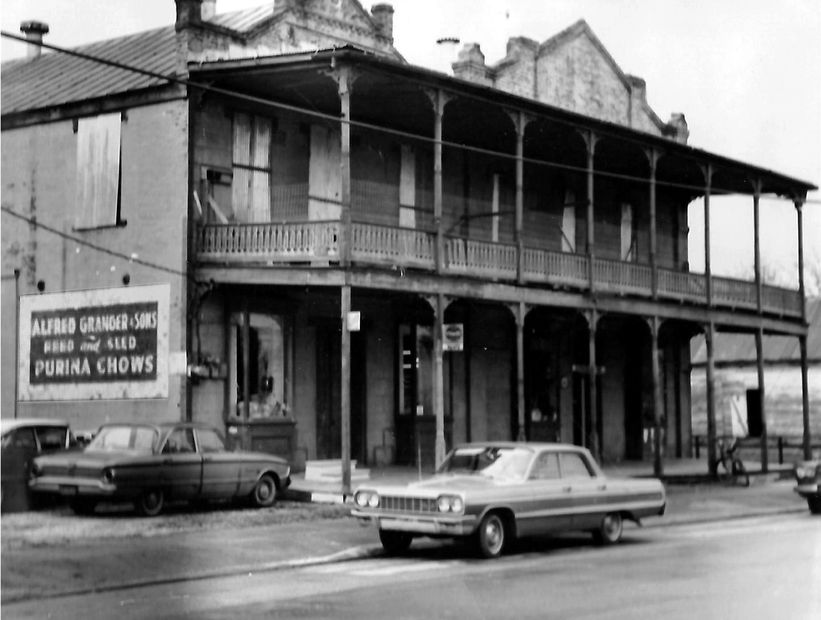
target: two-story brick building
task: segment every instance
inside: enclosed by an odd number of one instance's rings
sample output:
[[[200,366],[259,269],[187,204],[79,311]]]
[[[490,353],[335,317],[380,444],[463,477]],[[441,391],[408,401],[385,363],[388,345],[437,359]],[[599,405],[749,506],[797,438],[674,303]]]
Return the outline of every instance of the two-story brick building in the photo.
[[[690,338],[717,330],[794,336],[806,345],[803,292],[764,286],[759,274],[754,283],[711,276],[708,241],[705,275],[688,272],[688,204],[716,193],[747,194],[757,215],[762,194],[776,194],[796,201],[799,226],[807,182],[687,146],[687,127],[681,114],[663,123],[646,102],[643,80],[624,74],[583,20],[543,43],[512,38],[505,60],[488,67],[477,45],[464,48],[449,75],[406,64],[392,44],[393,8],[376,4],[368,14],[357,1],[294,0],[224,15],[214,13],[214,1],[178,0],[175,26],[3,64],[3,271],[18,267],[17,289],[25,298],[82,289],[167,286],[168,326],[158,328],[165,392],[79,392],[33,386],[33,362],[3,348],[3,414],[61,414],[85,429],[108,419],[195,419],[215,424],[246,444],[286,452],[294,460],[340,457],[366,463],[436,463],[454,442],[498,438],[560,440],[591,446],[603,460],[652,459],[660,472],[665,455],[686,456],[690,441]],[[15,309],[4,301],[3,338],[12,338]],[[24,328],[27,353],[41,344]],[[14,387],[6,369],[18,368]]]

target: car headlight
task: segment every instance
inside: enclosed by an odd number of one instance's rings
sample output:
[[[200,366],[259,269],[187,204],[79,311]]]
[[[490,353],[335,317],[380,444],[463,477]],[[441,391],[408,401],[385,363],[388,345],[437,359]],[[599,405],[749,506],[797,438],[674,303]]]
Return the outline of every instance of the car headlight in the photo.
[[[373,493],[369,495],[368,502],[368,507],[376,509],[379,505],[379,496],[377,493]]]
[[[30,468],[30,477],[35,478],[33,477],[38,477],[42,475],[42,468],[36,461],[34,462],[33,462]]]
[[[103,470],[102,474],[103,480],[110,483],[114,481],[115,475],[114,470],[108,467]]]
[[[356,505],[361,508],[369,507],[372,508],[377,508],[379,505],[379,497],[377,493],[368,491],[358,491],[355,493],[354,500]]]
[[[443,495],[437,499],[437,506],[439,511],[443,513],[451,512],[454,513],[462,513],[464,508],[464,503],[461,497],[457,496]]]
[[[796,477],[801,479],[808,478],[812,478],[816,477],[819,467],[814,463],[805,463],[807,464],[798,465],[795,470]]]

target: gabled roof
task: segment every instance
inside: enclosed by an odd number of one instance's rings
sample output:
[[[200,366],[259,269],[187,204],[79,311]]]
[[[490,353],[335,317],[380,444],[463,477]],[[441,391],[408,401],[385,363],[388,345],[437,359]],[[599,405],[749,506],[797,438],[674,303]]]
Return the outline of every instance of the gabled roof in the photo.
[[[754,335],[716,333],[714,352],[714,361],[719,364],[745,366],[756,364],[757,358]],[[797,337],[775,336],[765,336],[763,340],[764,360],[770,363],[793,363],[800,361],[800,346]],[[807,298],[807,321],[809,325],[807,341],[807,356],[809,361],[813,363],[821,362],[821,297]],[[706,365],[706,346],[703,338],[694,341],[691,358],[694,365]]]
[[[3,115],[43,109],[166,85],[167,81],[157,77],[148,76],[62,53],[45,51],[39,58],[14,60],[2,63],[2,83],[0,107]],[[175,76],[179,66],[175,26],[169,26],[72,48],[76,52],[131,66],[160,75]],[[262,6],[216,15],[199,23],[195,26],[235,40],[241,44],[297,10],[290,1],[282,4],[270,2]],[[349,11],[356,15],[359,24],[376,29],[376,23],[357,0],[347,0]],[[255,50],[249,50],[249,54],[256,54]]]
[[[167,81],[61,53],[44,53],[38,58],[11,61],[2,65],[2,100],[0,106],[4,115],[27,110],[39,109],[121,93],[165,85]],[[77,47],[75,51],[116,62],[123,63],[163,75],[174,75],[176,60],[174,26],[161,28]]]

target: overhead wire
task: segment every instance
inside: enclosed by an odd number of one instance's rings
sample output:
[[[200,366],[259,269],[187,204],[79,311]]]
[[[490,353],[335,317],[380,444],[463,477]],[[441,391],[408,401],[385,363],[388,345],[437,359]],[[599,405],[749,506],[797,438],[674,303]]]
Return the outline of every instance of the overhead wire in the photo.
[[[1,36],[77,58],[158,79],[166,82],[247,102],[360,128],[426,143],[437,143],[435,138],[379,125],[269,99],[176,76],[164,74],[125,63],[104,58],[96,55],[43,42],[30,41],[24,37],[0,30]],[[2,211],[29,224],[89,248],[151,268],[187,278],[186,272],[148,261],[95,244],[19,213],[3,205]],[[589,175],[590,171],[585,167],[540,159],[524,157],[519,158],[515,154],[444,140],[440,140],[442,146],[509,160],[521,159],[525,163]],[[597,176],[642,183],[648,182],[648,178],[593,168],[592,173]],[[703,193],[705,186],[656,179],[655,185]],[[737,195],[738,191],[711,186],[710,191],[712,196]],[[761,195],[765,200],[794,201],[781,196]],[[804,198],[803,204],[821,204],[821,199]]]
[[[365,129],[389,134],[421,142],[436,143],[436,138],[353,119],[343,118],[338,115],[298,106],[225,88],[219,87],[172,75],[164,74],[125,63],[43,42],[30,41],[22,36],[0,30],[1,36],[32,45],[36,45],[56,52],[176,84],[264,106],[271,107]],[[511,160],[518,159],[515,154],[444,140],[439,142],[445,147],[454,148]],[[523,162],[582,173],[589,173],[586,167],[533,158],[524,157]],[[649,178],[593,168],[592,173],[596,175],[637,182],[646,183]],[[656,185],[703,192],[705,186],[656,179]],[[711,185],[711,194],[737,195],[739,191]],[[788,197],[781,200],[792,201]]]

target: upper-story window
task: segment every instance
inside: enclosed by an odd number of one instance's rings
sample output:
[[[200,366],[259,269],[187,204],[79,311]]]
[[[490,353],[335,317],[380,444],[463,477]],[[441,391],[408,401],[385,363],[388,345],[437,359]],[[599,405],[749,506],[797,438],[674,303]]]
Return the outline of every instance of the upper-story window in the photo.
[[[114,113],[79,119],[76,124],[77,142],[77,176],[75,202],[75,229],[87,229],[122,225],[120,209],[121,171],[121,129],[122,117],[121,113]]]
[[[236,219],[243,222],[266,222],[271,220],[271,143],[273,124],[272,119],[240,112],[236,112],[233,121],[233,149],[232,206]]]
[[[637,243],[636,234],[636,223],[634,217],[632,205],[629,203],[621,203],[621,226],[620,243],[621,249],[620,254],[621,260],[628,262],[635,262],[637,259],[637,254],[636,247]]]
[[[561,246],[562,252],[572,253],[576,251],[576,219],[575,196],[573,190],[566,190],[565,193],[562,215],[561,234]]]

